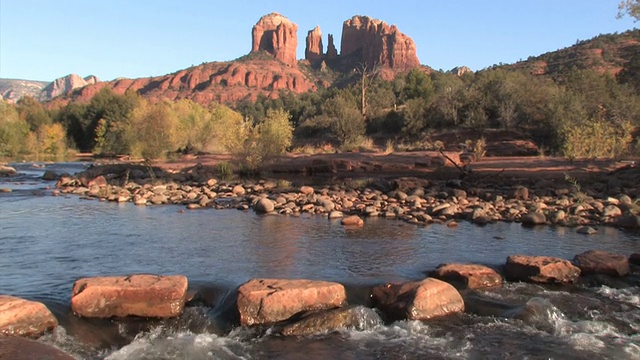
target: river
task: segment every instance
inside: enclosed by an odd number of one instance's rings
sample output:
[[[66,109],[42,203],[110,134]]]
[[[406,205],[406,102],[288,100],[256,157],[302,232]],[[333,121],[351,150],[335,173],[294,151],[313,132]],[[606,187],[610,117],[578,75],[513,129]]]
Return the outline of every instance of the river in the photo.
[[[54,332],[39,339],[82,359],[516,359],[640,359],[640,288],[637,274],[630,280],[613,280],[559,287],[512,283],[498,289],[478,291],[482,297],[518,305],[532,301],[544,304],[545,313],[532,322],[466,313],[430,321],[404,321],[369,324],[361,329],[308,337],[281,337],[267,328],[241,328],[233,317],[234,295],[238,286],[251,278],[301,278],[336,281],[346,285],[350,303],[367,305],[368,288],[382,283],[425,278],[425,273],[443,262],[472,262],[498,267],[512,254],[556,256],[569,259],[582,252],[596,248],[626,255],[640,251],[640,234],[602,227],[597,235],[586,236],[566,227],[525,228],[516,223],[496,223],[481,227],[464,222],[454,229],[442,225],[422,226],[380,218],[367,218],[363,229],[350,229],[322,216],[265,216],[249,211],[211,209],[187,211],[178,206],[140,206],[84,200],[76,196],[51,196],[54,183],[40,180],[44,170],[75,173],[87,165],[82,163],[47,164],[44,168],[28,163],[12,165],[20,172],[17,177],[0,179],[0,187],[12,192],[0,192],[0,293],[45,302],[62,324]],[[191,288],[200,291],[202,300],[187,307],[178,319],[149,321],[140,319],[85,320],[72,315],[69,304],[73,281],[86,276],[124,275],[133,273],[186,274]]]

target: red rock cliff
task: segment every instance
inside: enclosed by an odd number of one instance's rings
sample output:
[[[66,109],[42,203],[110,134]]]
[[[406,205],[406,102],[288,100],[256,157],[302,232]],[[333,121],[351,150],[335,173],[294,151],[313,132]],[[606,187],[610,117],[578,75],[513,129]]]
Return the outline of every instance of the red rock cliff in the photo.
[[[362,50],[362,61],[371,67],[375,65],[383,66],[387,66],[394,70],[401,71],[409,70],[421,66],[416,53],[416,46],[412,39],[408,36],[400,32],[395,25],[388,25],[383,21],[370,18],[366,16],[355,16],[343,23],[342,39],[341,44],[341,56],[347,56]]]
[[[306,38],[305,59],[313,62],[319,60],[323,59],[323,49],[322,34],[318,25],[314,29],[309,31]]]
[[[272,13],[262,17],[254,26],[252,30],[252,53],[262,51],[266,52],[272,55],[277,59],[291,66],[297,66],[296,56],[297,40],[297,32],[298,26],[282,15],[276,13]]]

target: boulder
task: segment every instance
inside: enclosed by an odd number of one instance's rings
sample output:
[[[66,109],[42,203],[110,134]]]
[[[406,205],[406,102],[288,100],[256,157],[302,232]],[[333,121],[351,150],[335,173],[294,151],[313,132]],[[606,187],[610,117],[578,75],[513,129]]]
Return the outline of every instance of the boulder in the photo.
[[[421,281],[382,285],[374,288],[372,294],[373,300],[377,307],[383,311],[389,318],[395,319],[424,320],[443,316],[464,311],[464,302],[459,292],[451,285],[443,281],[433,278],[428,278]]]
[[[310,186],[301,186],[300,191],[299,189],[300,193],[301,193],[305,195],[310,195],[314,193],[314,188]]]
[[[581,274],[585,275],[590,274],[601,274],[613,276],[626,276],[629,272],[629,259],[625,256],[604,251],[596,250],[592,250],[579,254],[574,257],[573,262],[581,270]]]
[[[260,198],[259,200],[254,203],[253,208],[257,213],[268,213],[274,211],[275,207],[275,205],[273,201],[267,198]]]
[[[364,221],[359,216],[355,215],[345,217],[341,220],[341,224],[345,226],[355,226],[360,227],[364,225]]]
[[[0,295],[0,335],[7,336],[14,336],[37,337],[43,334],[47,331],[55,328],[58,324],[57,320],[48,308],[43,304],[39,302],[26,300],[16,297],[4,295]]]
[[[15,360],[32,360],[36,359],[41,360],[74,360],[75,358],[51,346],[34,340],[16,337],[6,337],[0,336],[0,359]]]
[[[324,334],[345,329],[349,330],[366,331],[382,324],[382,320],[375,310],[362,306],[340,308],[324,311],[311,313],[310,315],[306,316],[292,324],[286,326],[282,329],[281,334],[289,336],[306,336]]]
[[[86,185],[88,187],[96,186],[100,187],[104,187],[108,185],[108,183],[106,179],[103,175],[100,175],[88,181]]]
[[[576,231],[577,233],[587,235],[593,235],[598,233],[598,230],[592,227],[588,226],[581,226],[576,229]]]
[[[501,286],[503,281],[502,276],[492,269],[484,265],[451,263],[439,265],[430,275],[434,277],[461,287],[472,289],[490,287]]]
[[[265,52],[284,63],[293,67],[297,67],[296,47],[297,49],[297,32],[298,26],[282,15],[274,12],[260,18],[258,22],[252,27],[252,53],[259,52]]]
[[[640,229],[640,216],[632,215],[627,215],[625,216],[620,216],[616,218],[615,225],[619,227],[630,229]]]
[[[344,286],[338,283],[300,279],[253,279],[239,286],[238,293],[237,306],[240,316],[241,325],[253,325],[274,323],[288,319],[294,315],[304,311],[328,309],[342,307],[346,302],[346,292]]]
[[[46,170],[43,175],[42,178],[42,180],[47,181],[53,181],[58,180],[59,176],[55,171],[50,170]]]
[[[17,171],[13,167],[5,165],[0,165],[0,177],[4,177],[13,176],[17,174]]]
[[[528,200],[529,198],[529,190],[528,188],[523,186],[518,186],[514,191],[513,197],[516,199],[521,200]]]
[[[232,189],[231,191],[234,196],[244,196],[246,192],[245,188],[241,185],[235,185]]]
[[[523,226],[529,226],[542,225],[546,223],[546,216],[541,212],[535,212],[527,214],[526,213],[523,217],[522,215],[521,221]]]
[[[75,282],[72,290],[71,307],[75,314],[85,317],[102,318],[133,316],[161,318],[175,317],[181,313],[184,306],[188,282],[187,277],[179,275],[171,276],[136,274],[138,275],[87,278],[80,279]]]
[[[575,281],[580,274],[580,269],[564,259],[552,257],[544,256],[511,255],[507,259],[505,267],[505,273],[507,278],[513,280],[540,283],[571,283]]]

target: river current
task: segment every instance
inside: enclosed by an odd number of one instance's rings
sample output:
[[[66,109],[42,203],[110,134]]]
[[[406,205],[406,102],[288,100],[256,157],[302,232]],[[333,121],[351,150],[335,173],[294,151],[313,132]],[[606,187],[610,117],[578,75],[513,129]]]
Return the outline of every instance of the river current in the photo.
[[[503,359],[640,359],[640,288],[637,274],[628,279],[600,279],[569,286],[545,286],[512,282],[499,289],[477,291],[475,295],[514,305],[541,304],[543,311],[530,321],[466,313],[430,321],[403,321],[365,324],[359,329],[306,337],[282,337],[269,328],[241,328],[233,317],[236,287],[252,278],[302,278],[342,282],[346,286],[351,304],[367,305],[369,288],[380,283],[419,279],[443,262],[472,262],[498,267],[512,254],[556,256],[569,259],[586,250],[600,249],[627,255],[640,251],[640,234],[602,227],[597,235],[585,236],[570,228],[554,227],[525,228],[515,223],[498,223],[480,227],[463,221],[456,229],[437,224],[424,227],[382,218],[367,218],[362,229],[348,229],[322,216],[262,216],[250,211],[205,209],[187,212],[180,206],[142,206],[84,200],[76,196],[51,196],[54,183],[40,180],[44,170],[74,173],[83,169],[84,163],[48,164],[44,167],[25,164],[10,164],[18,170],[19,176],[0,179],[0,187],[12,192],[0,192],[0,293],[44,302],[54,313],[61,324],[54,332],[39,339],[82,359]],[[134,273],[181,274],[188,276],[191,288],[202,294],[200,300],[186,308],[178,319],[148,321],[141,319],[95,320],[80,319],[72,314],[68,305],[74,280],[89,276],[125,275]]]

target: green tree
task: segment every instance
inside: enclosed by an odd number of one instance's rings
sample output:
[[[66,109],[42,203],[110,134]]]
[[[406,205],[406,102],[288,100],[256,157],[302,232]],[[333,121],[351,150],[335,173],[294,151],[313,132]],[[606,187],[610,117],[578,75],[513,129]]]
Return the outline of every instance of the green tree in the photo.
[[[41,103],[29,96],[25,96],[17,102],[17,110],[21,118],[25,120],[29,125],[30,131],[35,132],[41,127],[52,123],[52,119],[44,108]]]
[[[627,14],[635,19],[635,21],[640,20],[640,0],[624,0],[619,3],[618,8],[619,12],[618,13],[618,18],[620,18]]]
[[[6,157],[13,158],[26,151],[27,140],[29,135],[29,125],[22,119],[21,119],[15,106],[3,100],[0,100],[0,157]]]
[[[425,73],[419,69],[413,69],[406,75],[404,88],[401,90],[401,100],[406,101],[410,99],[421,98],[428,100],[434,92],[434,87],[430,77]]]

